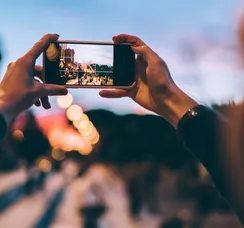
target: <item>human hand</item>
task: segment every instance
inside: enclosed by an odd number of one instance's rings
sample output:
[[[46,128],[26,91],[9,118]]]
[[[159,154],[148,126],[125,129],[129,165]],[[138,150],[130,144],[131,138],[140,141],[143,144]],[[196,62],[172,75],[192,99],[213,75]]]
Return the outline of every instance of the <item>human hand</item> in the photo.
[[[0,84],[0,111],[4,116],[8,123],[10,122],[18,115],[23,111],[29,108],[35,103],[37,107],[42,105],[45,109],[49,109],[51,107],[47,96],[66,95],[68,90],[63,86],[48,84],[44,84],[34,79],[34,77],[38,77],[39,79],[43,80],[43,75],[42,68],[34,65],[36,60],[42,53],[46,49],[50,42],[53,42],[57,40],[59,36],[54,34],[47,34],[40,39],[24,56],[20,58],[14,63],[10,63],[2,81]]]
[[[166,63],[149,47],[141,40],[138,37],[124,34],[113,37],[114,43],[128,43],[132,45],[132,50],[137,54],[135,74],[136,84],[132,89],[126,90],[119,89],[111,90],[103,90],[99,93],[102,97],[111,98],[129,97],[143,107],[163,117],[175,127],[177,126],[179,120],[186,112],[190,108],[194,107],[198,104],[183,92],[173,81]]]

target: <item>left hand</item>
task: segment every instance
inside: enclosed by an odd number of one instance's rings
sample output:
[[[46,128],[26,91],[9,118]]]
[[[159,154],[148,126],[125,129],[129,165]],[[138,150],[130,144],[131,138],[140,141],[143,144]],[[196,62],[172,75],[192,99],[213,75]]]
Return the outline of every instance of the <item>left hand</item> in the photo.
[[[47,34],[40,39],[24,56],[20,58],[14,63],[10,63],[2,81],[0,84],[0,111],[4,116],[8,122],[12,121],[13,119],[23,111],[30,108],[34,103],[38,106],[42,105],[45,109],[49,109],[51,106],[48,99],[48,96],[65,95],[67,94],[67,89],[63,86],[48,84],[44,84],[34,79],[35,76],[43,80],[42,68],[34,65],[36,60],[48,46],[52,42],[56,41],[59,36],[54,34]]]

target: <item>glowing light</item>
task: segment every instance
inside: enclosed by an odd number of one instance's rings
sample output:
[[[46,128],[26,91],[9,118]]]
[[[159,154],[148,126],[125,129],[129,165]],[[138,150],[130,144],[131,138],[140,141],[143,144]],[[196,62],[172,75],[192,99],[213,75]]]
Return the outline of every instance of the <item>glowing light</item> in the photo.
[[[49,133],[48,135],[49,141],[53,148],[54,147],[58,147],[60,143],[60,139],[62,135],[63,134],[62,129],[57,128],[53,128]]]
[[[100,136],[98,132],[96,130],[94,133],[93,131],[91,135],[85,135],[83,136],[86,141],[93,146],[99,142],[100,138]]]
[[[52,153],[51,153],[53,158],[58,161],[60,161],[64,159],[65,157],[65,152],[58,148],[53,148]]]
[[[66,109],[72,105],[73,101],[73,96],[69,93],[65,96],[58,96],[57,101],[58,106],[64,109]]]
[[[78,129],[79,128],[79,124],[83,121],[88,121],[89,123],[89,118],[88,117],[84,112],[80,119],[73,121],[73,123],[74,127]]]
[[[91,141],[92,146],[93,145],[97,144],[100,139],[100,137],[99,133],[98,133],[95,138]]]
[[[46,172],[47,172],[51,171],[52,165],[50,161],[46,158],[43,158],[39,160],[37,166],[38,164],[38,167],[41,171]]]
[[[90,144],[86,143],[88,144],[84,144],[86,145],[81,149],[79,151],[80,154],[84,155],[88,155],[92,152],[93,148]]]
[[[92,142],[92,141],[96,139],[94,138],[96,138],[98,133],[95,127],[94,127],[92,132],[91,133],[87,135],[85,134],[86,135],[83,134],[84,139],[88,141],[88,142]]]
[[[86,143],[82,137],[81,136],[80,140],[77,141],[76,146],[76,150],[78,151],[82,151],[83,149],[83,147],[84,149],[87,145],[86,146],[87,142]]]
[[[82,120],[78,126],[78,130],[82,135],[82,132],[86,129],[87,129],[91,126],[93,126],[93,124],[88,120]]]
[[[84,136],[88,136],[88,135],[92,134],[93,131],[95,131],[95,127],[93,126],[92,122],[89,121],[89,122],[85,128],[79,128],[79,132]]]
[[[66,151],[71,151],[75,149],[77,140],[77,136],[78,137],[80,136],[73,133],[67,132],[66,133],[65,132],[61,138],[61,148]]]
[[[67,114],[68,119],[71,121],[78,121],[80,118],[81,120],[81,118],[83,114],[83,109],[78,105],[73,105],[69,107],[66,114]]]
[[[24,135],[22,131],[20,130],[15,130],[13,133],[13,137],[15,140],[22,141],[24,140]]]

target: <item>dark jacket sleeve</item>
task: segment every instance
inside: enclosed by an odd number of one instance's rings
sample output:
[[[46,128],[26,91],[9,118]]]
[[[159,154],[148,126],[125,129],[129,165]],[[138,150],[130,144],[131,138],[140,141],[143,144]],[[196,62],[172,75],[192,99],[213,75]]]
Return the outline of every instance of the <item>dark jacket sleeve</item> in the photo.
[[[2,142],[7,132],[7,124],[3,116],[0,114],[0,144]]]
[[[210,174],[215,186],[224,198],[229,202],[231,206],[236,212],[243,224],[244,222],[244,178],[242,181],[242,167],[241,162],[238,162],[239,166],[235,161],[237,156],[233,152],[226,149],[226,143],[223,141],[221,129],[231,130],[231,127],[223,115],[213,110],[200,105],[194,113],[189,112],[179,121],[178,128],[178,136],[188,150],[203,164]]]
[[[211,174],[215,174],[216,170],[216,163],[219,158],[221,152],[220,149],[219,130],[221,124],[228,124],[224,117],[215,111],[203,106],[199,106],[194,111],[194,113],[189,112],[185,114],[185,115],[179,122],[177,132],[178,130],[178,135],[180,139],[188,150],[201,161]]]

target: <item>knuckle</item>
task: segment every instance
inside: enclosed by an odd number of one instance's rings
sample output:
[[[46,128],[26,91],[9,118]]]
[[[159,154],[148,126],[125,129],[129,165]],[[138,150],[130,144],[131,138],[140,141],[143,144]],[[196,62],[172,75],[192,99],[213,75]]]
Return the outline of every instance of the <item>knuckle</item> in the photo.
[[[38,48],[38,49],[43,47],[45,44],[44,40],[42,38],[41,40],[36,43],[35,43],[34,47]]]
[[[8,69],[12,68],[15,64],[14,62],[10,62],[8,65]]]

